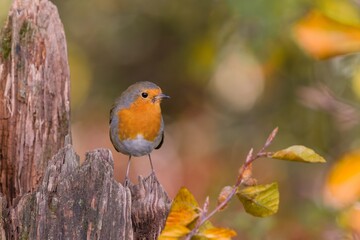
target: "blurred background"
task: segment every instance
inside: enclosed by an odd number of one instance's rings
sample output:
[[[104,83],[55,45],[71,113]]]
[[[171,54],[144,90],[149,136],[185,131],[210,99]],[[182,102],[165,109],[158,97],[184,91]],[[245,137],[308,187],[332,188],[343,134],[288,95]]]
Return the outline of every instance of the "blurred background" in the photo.
[[[186,186],[201,204],[210,195],[210,207],[216,206],[216,198],[223,186],[235,184],[238,171],[250,148],[260,149],[271,131],[278,125],[280,131],[269,150],[274,151],[296,144],[310,147],[327,159],[327,164],[304,164],[265,159],[257,160],[253,166],[255,178],[262,184],[279,181],[280,197],[280,209],[276,215],[263,219],[253,217],[245,213],[239,201],[233,199],[230,207],[212,220],[215,225],[232,228],[238,232],[238,239],[352,239],[360,228],[360,170],[359,137],[360,59],[356,52],[360,50],[360,2],[356,0],[288,0],[278,1],[256,0],[181,0],[168,1],[164,0],[143,1],[137,0],[54,0],[63,22],[67,38],[71,78],[72,124],[73,142],[77,152],[83,161],[86,152],[98,148],[111,148],[115,161],[115,179],[123,183],[127,157],[115,151],[108,137],[109,111],[115,99],[131,84],[138,81],[154,81],[172,98],[161,103],[165,126],[165,141],[161,149],[153,152],[152,157],[158,178],[172,199],[181,186]],[[148,158],[134,158],[131,168],[131,179],[136,182],[138,175],[146,176],[151,172]],[[0,21],[3,26],[10,6],[10,0],[0,0]]]

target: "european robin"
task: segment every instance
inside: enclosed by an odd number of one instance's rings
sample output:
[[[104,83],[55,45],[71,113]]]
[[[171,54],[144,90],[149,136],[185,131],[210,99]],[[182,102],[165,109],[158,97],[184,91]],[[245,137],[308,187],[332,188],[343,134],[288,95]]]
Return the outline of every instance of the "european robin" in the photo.
[[[126,173],[125,184],[129,183],[128,177],[131,159],[132,156],[141,156],[148,155],[152,171],[154,173],[154,170],[150,154],[154,149],[159,149],[163,143],[164,137],[164,124],[161,112],[160,104],[162,99],[170,97],[164,94],[163,94],[161,89],[155,84],[151,82],[137,82],[126,89],[115,102],[110,112],[110,138],[113,145],[117,151],[129,156]]]

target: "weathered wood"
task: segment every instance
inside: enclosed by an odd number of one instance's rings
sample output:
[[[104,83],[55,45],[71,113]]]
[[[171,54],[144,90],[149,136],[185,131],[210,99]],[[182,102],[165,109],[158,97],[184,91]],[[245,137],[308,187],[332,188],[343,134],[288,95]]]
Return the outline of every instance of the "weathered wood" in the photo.
[[[80,166],[78,157],[71,146],[69,96],[69,72],[64,31],[55,6],[47,0],[14,0],[7,22],[0,36],[0,190],[0,239],[121,239],[156,239],[164,226],[171,202],[154,174],[146,178],[139,178],[139,185],[131,184],[125,188],[113,179],[113,160],[110,150],[98,149],[87,153],[85,162]]]
[[[6,200],[4,196],[0,193],[0,240],[5,240],[6,238],[5,224],[5,220],[8,219],[8,212]]]
[[[11,231],[8,235],[8,239],[127,239],[156,239],[163,228],[170,206],[170,201],[154,174],[144,179],[140,177],[137,185],[131,184],[131,188],[125,188],[113,179],[113,159],[110,151],[105,149],[98,149],[87,153],[85,162],[80,167],[78,157],[70,145],[63,149],[50,161],[41,185],[38,191],[24,195],[17,205],[11,212]]]
[[[91,152],[87,153],[85,162],[79,167],[79,159],[70,145],[60,151],[50,162],[45,174],[41,185],[38,191],[25,195],[11,212],[12,226],[12,238],[19,239],[61,239],[132,239],[133,233],[131,221],[131,194],[129,189],[116,182],[113,177],[113,159],[110,151],[105,149],[98,149]]]
[[[139,177],[139,183],[136,185],[130,183],[129,187],[131,191],[132,201],[131,215],[132,219],[134,234],[134,239],[157,239],[165,225],[166,219],[170,209],[171,202],[167,194],[161,186],[156,177],[154,172],[146,178]]]
[[[1,179],[0,184],[2,192],[11,205],[15,198],[36,189],[44,173],[47,162],[64,145],[65,137],[70,134],[69,74],[65,37],[62,24],[59,18],[56,7],[50,2],[46,0],[27,1],[23,0],[14,0],[5,26],[0,36],[0,173]]]

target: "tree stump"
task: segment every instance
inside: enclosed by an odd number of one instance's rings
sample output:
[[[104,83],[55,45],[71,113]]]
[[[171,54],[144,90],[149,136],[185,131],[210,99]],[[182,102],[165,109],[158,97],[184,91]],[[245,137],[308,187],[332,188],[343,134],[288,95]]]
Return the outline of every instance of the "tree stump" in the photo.
[[[69,71],[64,31],[55,6],[46,1],[21,1],[15,0],[10,11],[6,24],[2,31],[1,38],[0,80],[0,126],[1,190],[10,204],[19,196],[32,191],[37,187],[44,173],[48,160],[64,146],[65,136],[70,135]]]
[[[165,225],[167,216],[169,212],[170,208],[170,202],[168,196],[161,186],[156,177],[154,172],[149,177],[145,178],[139,177],[139,183],[136,185],[130,183],[130,187],[132,202],[131,215],[134,233],[134,239],[156,239],[161,232]]]
[[[14,0],[6,23],[0,35],[0,189],[0,240],[9,239],[156,239],[164,226],[171,202],[153,173],[145,179],[140,177],[137,186],[131,183],[129,187],[124,187],[113,179],[113,159],[110,151],[106,149],[98,149],[87,153],[85,162],[80,166],[79,159],[71,145],[69,88],[70,84],[67,50],[64,31],[56,7],[47,0]]]

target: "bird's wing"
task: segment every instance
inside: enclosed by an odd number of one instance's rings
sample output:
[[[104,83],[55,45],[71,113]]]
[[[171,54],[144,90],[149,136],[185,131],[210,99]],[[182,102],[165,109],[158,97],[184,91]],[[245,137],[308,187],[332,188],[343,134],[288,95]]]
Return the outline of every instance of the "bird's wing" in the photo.
[[[110,114],[109,123],[110,125],[112,121],[115,114],[116,114],[115,110],[116,112],[115,108],[116,110],[116,104],[113,104],[113,105],[110,110]]]
[[[161,135],[161,140],[157,147],[155,147],[155,149],[159,149],[162,145],[164,141],[164,132],[162,132]]]

